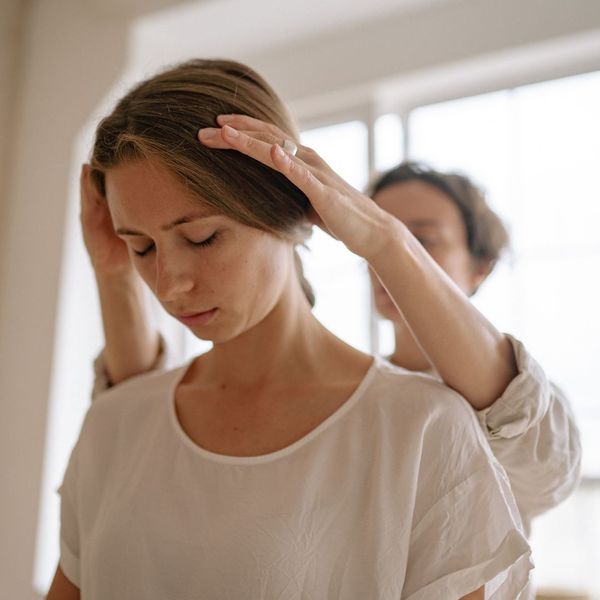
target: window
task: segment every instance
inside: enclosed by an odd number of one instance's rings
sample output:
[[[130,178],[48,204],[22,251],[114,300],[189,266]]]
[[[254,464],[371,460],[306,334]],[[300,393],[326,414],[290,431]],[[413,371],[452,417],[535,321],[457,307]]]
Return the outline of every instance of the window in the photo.
[[[600,306],[600,280],[594,275],[600,272],[600,237],[597,232],[600,221],[600,182],[597,177],[597,162],[600,155],[600,73],[594,73],[418,108],[410,117],[411,158],[425,161],[442,170],[459,170],[473,176],[487,188],[491,205],[503,218],[511,231],[513,260],[501,268],[482,289],[474,303],[501,328],[522,338],[553,380],[567,391],[581,426],[585,449],[583,475],[600,478],[600,444],[594,432],[600,428],[600,408],[596,400],[594,363],[600,352],[600,323],[594,307]]]
[[[442,170],[461,170],[486,187],[491,205],[507,222],[512,237],[513,257],[499,267],[475,298],[475,304],[499,327],[521,338],[552,379],[568,393],[582,434],[584,485],[563,504],[533,522],[532,544],[536,566],[534,580],[538,586],[563,586],[599,593],[600,579],[597,568],[600,563],[600,442],[596,432],[600,429],[600,408],[595,381],[597,360],[600,355],[600,278],[600,234],[600,182],[597,177],[600,152],[600,73],[593,73],[422,107],[412,111],[409,121],[410,156]]]
[[[371,351],[370,318],[370,291],[367,268],[363,260],[348,251],[344,245],[315,227],[312,237],[307,244],[308,250],[301,253],[306,276],[315,290],[316,298],[315,315],[328,329],[347,342],[364,351]],[[361,189],[366,185],[368,174],[368,128],[362,121],[351,121],[305,131],[302,135],[302,143],[315,149],[333,169],[355,187]]]
[[[376,172],[383,172],[395,166],[403,160],[404,148],[404,136],[402,120],[397,114],[389,113],[380,116],[375,120],[374,127],[374,167]]]

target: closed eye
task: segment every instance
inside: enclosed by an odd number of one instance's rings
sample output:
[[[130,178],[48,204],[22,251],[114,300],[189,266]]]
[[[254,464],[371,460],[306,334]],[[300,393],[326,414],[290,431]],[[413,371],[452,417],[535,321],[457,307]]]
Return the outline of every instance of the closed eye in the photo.
[[[154,248],[154,244],[149,245],[147,248],[141,251],[133,250],[134,253],[138,256],[142,257],[146,255]]]
[[[209,238],[199,242],[195,242],[191,240],[186,240],[186,242],[192,246],[197,247],[206,247],[211,245],[216,239],[218,235],[218,232],[214,232]],[[155,245],[156,244],[152,243],[148,247],[141,251],[133,250],[136,255],[142,257],[146,256],[148,253],[154,249]]]
[[[215,241],[217,237],[219,232],[217,231],[214,233],[208,238],[200,242],[194,242],[190,240],[188,240],[189,244],[196,247],[204,247],[209,246]]]

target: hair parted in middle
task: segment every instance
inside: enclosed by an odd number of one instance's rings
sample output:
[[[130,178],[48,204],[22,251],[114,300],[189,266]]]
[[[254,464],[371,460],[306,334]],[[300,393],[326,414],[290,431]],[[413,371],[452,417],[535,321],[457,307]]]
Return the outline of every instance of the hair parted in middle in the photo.
[[[246,65],[230,60],[194,59],[168,69],[138,84],[121,99],[112,112],[98,124],[91,158],[92,180],[102,195],[106,196],[105,175],[107,170],[129,161],[139,159],[154,159],[160,161],[206,206],[245,225],[266,231],[297,244],[302,243],[309,237],[311,229],[308,219],[310,203],[307,197],[282,174],[237,151],[209,149],[197,140],[198,129],[218,126],[216,117],[221,114],[244,114],[275,125],[297,144],[299,138],[296,128],[284,104],[263,78]],[[303,290],[310,303],[314,305],[314,295],[302,272],[302,265],[296,252],[296,266]]]

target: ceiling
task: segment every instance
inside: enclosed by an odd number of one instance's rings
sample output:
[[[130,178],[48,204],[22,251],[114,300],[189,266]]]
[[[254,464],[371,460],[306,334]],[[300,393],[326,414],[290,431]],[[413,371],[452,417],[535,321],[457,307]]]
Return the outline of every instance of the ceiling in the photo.
[[[306,0],[298,1],[272,0],[204,0],[192,2],[177,2],[173,0],[152,0],[170,6],[140,18],[135,26],[133,47],[141,45],[146,61],[154,53],[159,54],[162,60],[174,61],[193,55],[217,56],[221,55],[241,57],[246,54],[264,51],[303,37],[310,37],[335,29],[341,29],[362,22],[382,19],[387,15],[416,10],[435,4],[452,2],[458,0],[326,0]],[[128,0],[136,4],[147,4],[147,0]],[[123,5],[117,0],[111,0],[110,4]],[[106,0],[92,0],[102,2],[106,9]]]

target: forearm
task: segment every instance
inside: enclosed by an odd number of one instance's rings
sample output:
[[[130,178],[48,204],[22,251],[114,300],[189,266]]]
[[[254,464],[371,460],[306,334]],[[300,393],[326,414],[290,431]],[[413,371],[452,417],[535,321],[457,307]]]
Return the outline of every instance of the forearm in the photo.
[[[125,275],[113,276],[97,276],[97,282],[105,336],[104,362],[109,380],[114,384],[151,369],[156,361],[159,349],[159,334],[152,325],[141,281],[134,273]]]
[[[480,410],[489,406],[498,398],[517,373],[514,355],[510,342],[475,308],[464,294],[435,262],[406,228],[397,221],[393,221],[387,231],[381,234],[386,238],[385,251],[368,258],[371,267],[376,273],[400,311],[421,349],[445,383],[465,397],[476,409]]]

